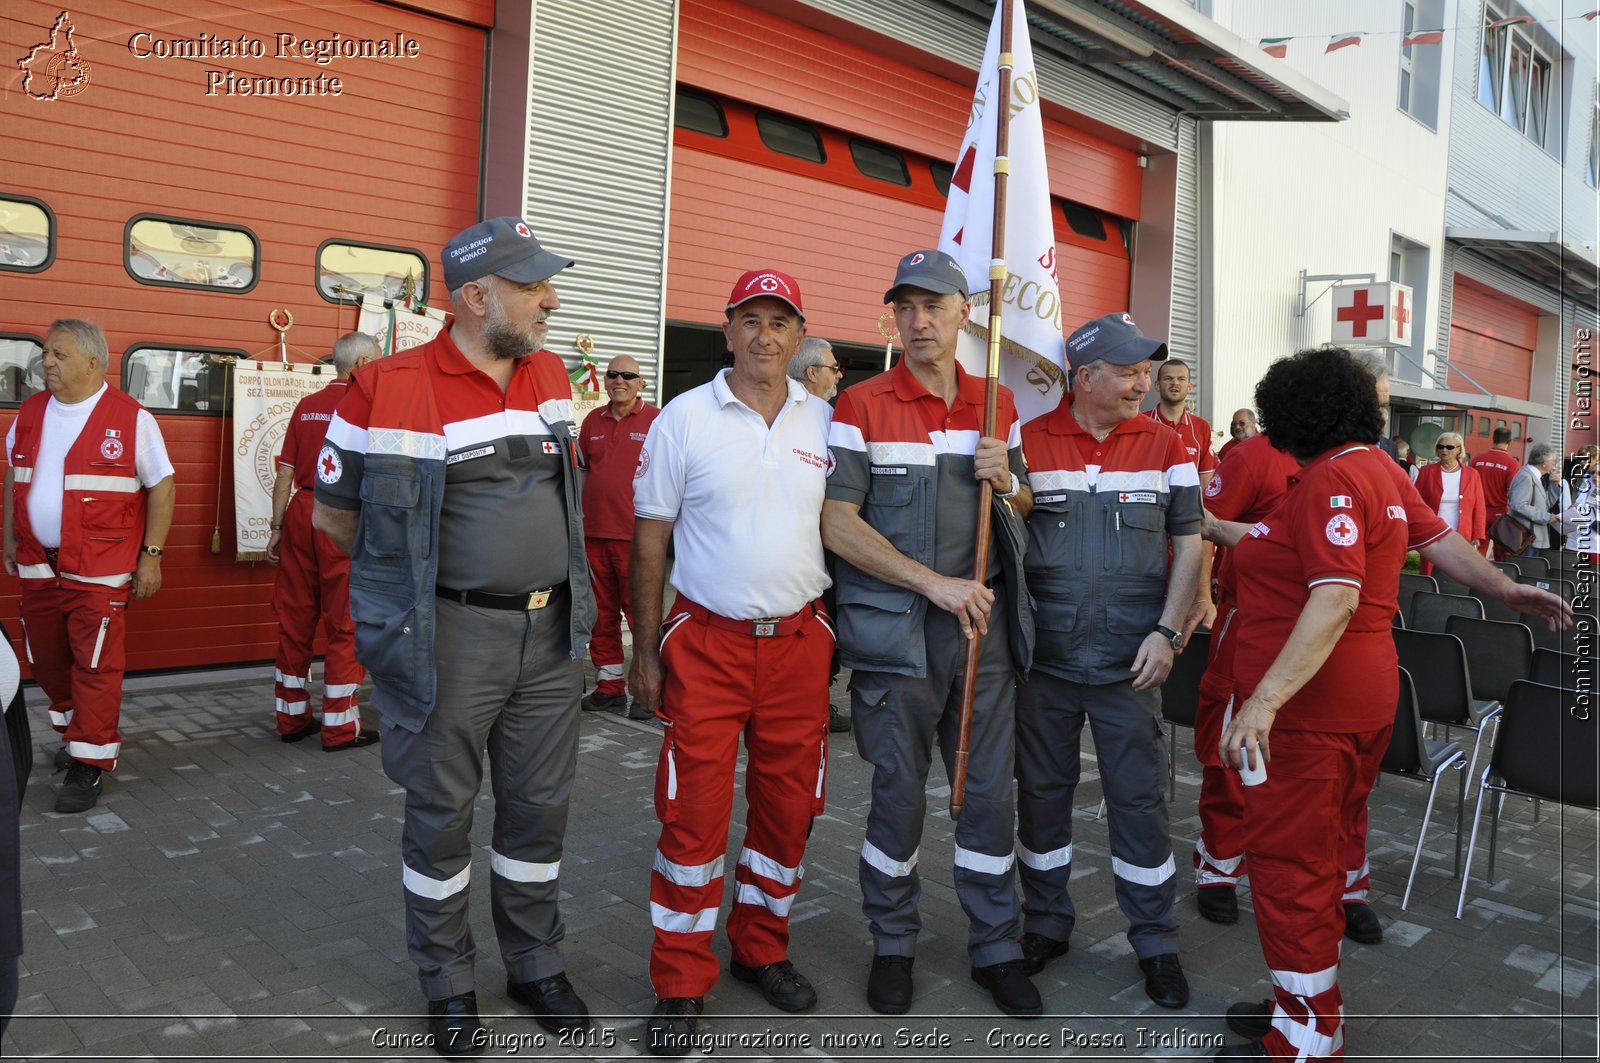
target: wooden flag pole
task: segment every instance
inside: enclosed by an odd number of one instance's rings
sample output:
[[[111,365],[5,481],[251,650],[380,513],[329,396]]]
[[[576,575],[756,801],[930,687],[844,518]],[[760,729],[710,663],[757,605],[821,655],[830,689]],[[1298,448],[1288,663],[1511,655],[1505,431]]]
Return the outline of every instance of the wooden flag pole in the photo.
[[[1012,64],[1013,0],[1000,0],[1001,39],[996,100],[996,144],[994,168],[994,193],[989,296],[989,323],[983,437],[995,436],[1000,367],[1002,294],[1007,274],[1005,259],[1006,188],[1011,165],[1008,155]],[[958,729],[951,776],[951,819],[959,819],[964,801],[978,669],[982,636],[975,628],[966,648]],[[993,487],[989,479],[980,483],[973,571],[973,581],[984,583],[988,571]]]

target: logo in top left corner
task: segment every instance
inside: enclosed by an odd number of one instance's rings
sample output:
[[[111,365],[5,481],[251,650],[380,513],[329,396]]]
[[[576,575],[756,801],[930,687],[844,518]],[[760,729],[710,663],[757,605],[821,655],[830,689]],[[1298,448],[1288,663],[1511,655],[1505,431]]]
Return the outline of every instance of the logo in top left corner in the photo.
[[[317,474],[320,481],[331,485],[336,483],[341,479],[343,470],[342,462],[336,450],[331,446],[325,444],[320,452],[317,464]]]
[[[74,37],[75,26],[70,12],[62,11],[51,28],[48,39],[33,46],[15,63],[23,73],[21,88],[25,95],[39,101],[54,101],[67,99],[82,93],[90,82],[90,67],[77,48]]]

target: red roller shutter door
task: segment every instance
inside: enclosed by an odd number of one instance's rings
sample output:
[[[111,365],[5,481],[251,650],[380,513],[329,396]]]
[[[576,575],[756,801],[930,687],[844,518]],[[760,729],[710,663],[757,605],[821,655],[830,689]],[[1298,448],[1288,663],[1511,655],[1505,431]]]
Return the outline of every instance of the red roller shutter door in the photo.
[[[1535,308],[1462,275],[1455,274],[1452,302],[1449,388],[1475,393],[1476,389],[1455,370],[1461,370],[1490,393],[1527,400],[1540,315]],[[1502,420],[1517,425],[1510,451],[1521,459],[1526,431],[1526,417],[1484,410],[1473,410],[1474,419],[1488,417],[1492,425]],[[1471,438],[1467,449],[1478,453],[1492,446],[1491,437]]]
[[[674,148],[667,304],[669,320],[717,322],[732,279],[751,266],[770,265],[795,274],[805,290],[810,331],[836,339],[877,345],[882,291],[901,253],[937,242],[944,199],[915,166],[907,189],[859,176],[849,156],[851,134],[933,159],[950,160],[958,147],[971,102],[972,86],[936,76],[881,53],[727,0],[685,0],[680,20],[679,83],[750,106],[730,105],[728,141],[679,129]],[[1047,118],[1045,138],[1054,194],[1121,218],[1137,218],[1141,177],[1136,153]],[[1101,241],[1074,234],[1055,211],[1065,328],[1127,305],[1129,261],[1114,221]],[[751,126],[754,108],[766,108],[823,126],[828,159],[821,165],[765,150]]]

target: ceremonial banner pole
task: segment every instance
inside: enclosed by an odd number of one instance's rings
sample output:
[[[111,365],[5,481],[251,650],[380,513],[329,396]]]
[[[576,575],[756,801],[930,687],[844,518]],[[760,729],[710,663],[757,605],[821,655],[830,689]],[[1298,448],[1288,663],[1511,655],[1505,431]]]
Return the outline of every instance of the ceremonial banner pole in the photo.
[[[1010,171],[1009,148],[1010,99],[1011,95],[1013,6],[1021,0],[999,0],[995,16],[1000,35],[997,90],[994,99],[996,134],[989,301],[989,326],[984,415],[982,435],[989,438],[995,435],[1000,371],[1002,296],[1007,274],[1005,262],[1006,187]],[[960,817],[964,803],[976,685],[982,635],[975,627],[966,649],[957,738],[953,759],[950,813],[952,820]],[[988,570],[993,486],[987,479],[980,484],[972,580],[983,583]]]

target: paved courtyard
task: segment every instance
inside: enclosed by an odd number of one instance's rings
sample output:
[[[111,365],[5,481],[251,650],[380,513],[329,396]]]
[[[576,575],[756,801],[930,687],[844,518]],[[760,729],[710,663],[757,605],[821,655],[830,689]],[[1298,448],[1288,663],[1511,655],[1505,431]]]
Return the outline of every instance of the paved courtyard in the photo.
[[[420,993],[405,951],[398,846],[402,800],[371,749],[325,756],[313,742],[285,746],[272,731],[270,667],[130,680],[122,765],[89,815],[54,815],[49,735],[37,691],[30,689],[37,762],[22,822],[25,938],[19,1014],[0,1044],[5,1059],[429,1059]],[[1198,782],[1190,732],[1181,730],[1173,831],[1180,870],[1183,961],[1194,992],[1190,1009],[1166,1012],[1148,1002],[1113,898],[1105,824],[1094,819],[1101,788],[1091,769],[1078,793],[1074,895],[1080,912],[1071,951],[1040,975],[1048,1016],[1036,1022],[1001,1017],[967,975],[964,919],[950,884],[952,835],[942,774],[936,768],[921,859],[924,921],[913,1013],[895,1020],[869,1012],[862,987],[871,944],[857,905],[856,862],[865,822],[868,772],[849,735],[835,736],[827,815],[816,823],[794,919],[793,959],[819,988],[819,1011],[802,1017],[771,1013],[753,989],[725,977],[708,997],[704,1049],[711,1059],[1096,1059],[1209,1057],[1223,1038],[1222,1012],[1228,1004],[1269,994],[1245,891],[1240,925],[1217,927],[1196,914],[1186,863],[1194,834]],[[1382,946],[1346,945],[1343,968],[1349,1059],[1512,1060],[1596,1058],[1597,816],[1508,801],[1494,882],[1485,883],[1481,855],[1463,919],[1454,919],[1456,883],[1451,874],[1454,789],[1442,793],[1409,912],[1398,909],[1426,787],[1386,777],[1373,797],[1371,855],[1376,906],[1387,930]],[[649,1013],[647,873],[657,831],[649,799],[660,730],[655,724],[589,714],[584,721],[575,803],[561,872],[569,974],[599,1020],[587,1043],[560,1045],[506,998],[488,907],[489,874],[475,874],[471,888],[481,1011],[496,1033],[486,1057],[608,1059],[642,1054],[643,1017]],[[490,823],[485,796],[473,836],[486,849]]]

